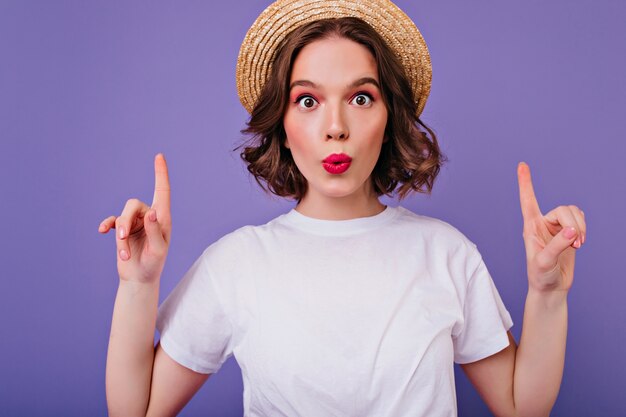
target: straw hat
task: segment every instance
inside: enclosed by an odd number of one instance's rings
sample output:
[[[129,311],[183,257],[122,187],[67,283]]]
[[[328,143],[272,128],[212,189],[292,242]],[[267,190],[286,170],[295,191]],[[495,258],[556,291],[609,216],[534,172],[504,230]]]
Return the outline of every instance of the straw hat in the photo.
[[[377,31],[396,54],[404,68],[410,82],[417,107],[417,116],[422,112],[430,91],[432,71],[429,53],[423,37],[411,19],[390,0],[278,0],[264,10],[249,29],[240,48],[236,71],[237,91],[242,104],[250,114],[271,71],[276,51],[284,38],[295,29],[303,25],[314,21],[328,18],[355,17],[362,19]]]

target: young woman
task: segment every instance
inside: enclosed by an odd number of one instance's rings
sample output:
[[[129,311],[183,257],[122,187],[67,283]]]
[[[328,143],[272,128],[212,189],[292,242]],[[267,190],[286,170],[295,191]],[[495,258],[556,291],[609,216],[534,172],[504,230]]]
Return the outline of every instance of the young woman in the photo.
[[[175,415],[232,353],[243,370],[245,416],[456,416],[453,363],[459,362],[493,413],[500,416],[548,415],[557,395],[562,375],[567,325],[567,293],[572,283],[575,251],[584,243],[586,230],[583,212],[574,206],[561,206],[542,216],[534,196],[528,165],[519,164],[518,173],[529,282],[521,341],[518,347],[508,330],[513,324],[475,245],[456,229],[441,221],[381,204],[379,196],[396,192],[401,199],[411,191],[430,192],[443,160],[434,134],[419,120],[430,86],[430,62],[421,36],[409,18],[387,1],[280,1],[270,6],[255,22],[243,43],[237,72],[240,98],[252,115],[246,130],[253,138],[241,155],[258,182],[273,193],[296,200],[296,208],[261,226],[246,226],[227,235],[206,249],[157,311],[160,275],[166,258],[171,230],[169,182],[164,156],[155,157],[155,192],[152,206],[131,198],[120,215],[105,219],[99,229],[103,234],[115,227],[120,281],[115,303],[107,363],[107,397],[110,415]],[[161,332],[160,343],[153,347],[155,327]]]

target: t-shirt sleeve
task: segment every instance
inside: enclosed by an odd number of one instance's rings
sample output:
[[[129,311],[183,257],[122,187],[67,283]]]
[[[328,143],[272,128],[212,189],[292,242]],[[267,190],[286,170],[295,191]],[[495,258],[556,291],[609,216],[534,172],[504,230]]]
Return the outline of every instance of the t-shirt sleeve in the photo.
[[[474,246],[472,256],[477,259],[478,263],[469,279],[463,305],[463,324],[459,332],[453,337],[455,362],[461,364],[474,362],[492,355],[507,347],[509,343],[507,332],[512,326],[513,322],[498,292],[491,276],[481,256]]]
[[[220,297],[206,264],[207,251],[205,251],[194,263],[171,293],[159,307],[156,326],[160,334],[160,343],[163,349],[172,359],[184,366],[199,373],[210,374],[217,372],[232,353],[232,327],[223,307]]]

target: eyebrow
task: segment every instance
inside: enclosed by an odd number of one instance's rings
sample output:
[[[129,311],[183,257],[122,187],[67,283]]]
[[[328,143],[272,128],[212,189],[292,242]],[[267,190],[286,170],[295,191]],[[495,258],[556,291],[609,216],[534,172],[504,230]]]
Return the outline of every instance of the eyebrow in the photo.
[[[377,80],[371,77],[363,77],[358,79],[349,85],[348,88],[353,88],[361,86],[365,84],[372,84],[380,90],[380,86]],[[317,89],[319,85],[317,85],[311,81],[307,80],[297,80],[290,85],[289,90],[293,89],[296,86],[300,86],[309,87]]]

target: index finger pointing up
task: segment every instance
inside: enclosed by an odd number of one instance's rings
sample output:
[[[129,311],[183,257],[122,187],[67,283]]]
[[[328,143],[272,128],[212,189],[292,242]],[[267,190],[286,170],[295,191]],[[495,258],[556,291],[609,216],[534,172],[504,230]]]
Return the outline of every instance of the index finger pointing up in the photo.
[[[163,154],[160,153],[156,155],[154,163],[155,175],[155,187],[152,208],[156,209],[158,215],[162,214],[169,215],[170,207],[170,186],[167,165]]]
[[[520,162],[517,169],[520,198],[520,202],[522,213],[524,220],[542,216],[533,188],[529,166],[524,162]]]

